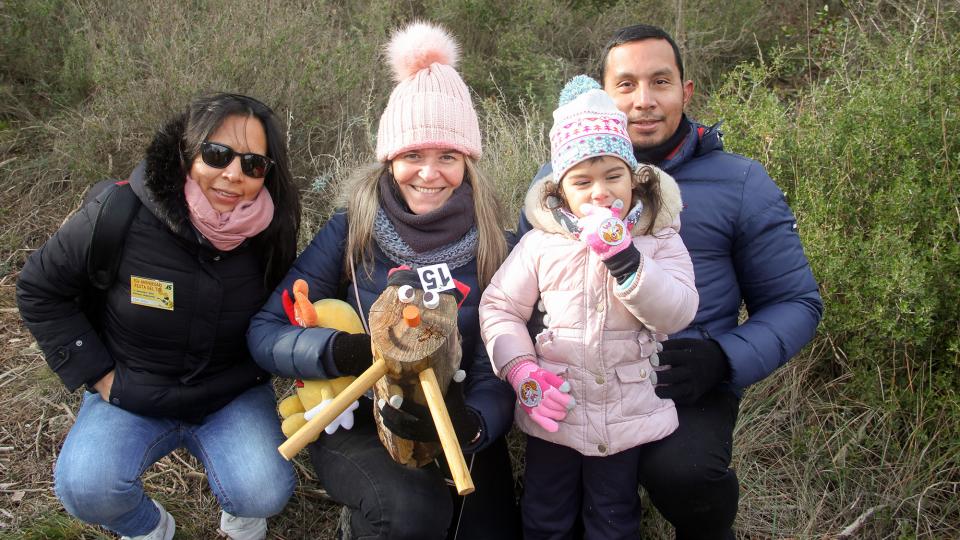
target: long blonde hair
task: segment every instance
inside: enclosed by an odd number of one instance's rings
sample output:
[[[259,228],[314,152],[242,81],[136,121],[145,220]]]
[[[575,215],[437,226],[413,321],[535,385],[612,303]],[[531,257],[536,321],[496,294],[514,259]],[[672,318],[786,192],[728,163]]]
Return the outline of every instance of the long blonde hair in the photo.
[[[362,267],[370,276],[373,256],[372,246],[374,223],[382,195],[379,188],[379,180],[382,175],[389,172],[389,162],[380,162],[360,167],[343,186],[347,204],[348,232],[345,254],[345,264],[347,275],[350,271],[350,261]],[[477,277],[481,289],[485,288],[507,255],[508,249],[502,226],[503,208],[493,184],[477,165],[475,158],[464,155],[466,169],[464,181],[472,185],[476,226],[478,230],[477,261]]]

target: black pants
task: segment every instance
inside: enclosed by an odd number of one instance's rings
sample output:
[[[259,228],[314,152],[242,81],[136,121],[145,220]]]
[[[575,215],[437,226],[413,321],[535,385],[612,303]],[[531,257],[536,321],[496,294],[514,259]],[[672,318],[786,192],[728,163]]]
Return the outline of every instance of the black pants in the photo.
[[[639,538],[640,505],[636,480],[639,446],[609,456],[584,456],[575,450],[528,435],[526,450],[526,465],[522,503],[522,519],[525,540],[572,540],[582,538],[590,540],[622,540]]]
[[[466,457],[476,489],[474,493],[462,498],[456,497],[445,482],[447,472],[435,464],[416,469],[397,464],[389,455],[378,437],[370,400],[363,399],[355,414],[355,426],[350,430],[341,429],[332,435],[324,434],[309,446],[311,460],[320,483],[334,500],[350,507],[353,539],[440,539],[451,538],[459,525],[458,540],[477,538],[519,538],[519,520],[514,495],[512,472],[505,442],[502,437],[485,450]]]
[[[705,540],[734,538],[732,527],[737,511],[739,488],[735,472],[730,468],[733,431],[738,412],[739,398],[728,389],[717,389],[705,395],[694,405],[677,407],[679,419],[679,428],[667,438],[640,447],[639,480],[662,515],[675,527],[677,540],[696,539]]]

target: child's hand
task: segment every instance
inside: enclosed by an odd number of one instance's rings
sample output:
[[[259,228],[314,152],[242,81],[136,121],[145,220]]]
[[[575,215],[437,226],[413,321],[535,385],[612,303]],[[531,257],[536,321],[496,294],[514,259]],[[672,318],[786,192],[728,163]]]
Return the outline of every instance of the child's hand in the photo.
[[[589,204],[582,204],[580,208],[582,216],[578,222],[580,229],[580,237],[602,260],[606,260],[627,248],[631,245],[630,232],[627,226],[619,217],[623,204],[618,198],[611,208],[596,206]]]
[[[559,428],[558,422],[565,418],[568,411],[574,407],[576,403],[573,397],[568,394],[570,388],[570,384],[557,375],[540,367],[534,362],[530,360],[521,360],[512,368],[506,377],[515,390],[522,409],[530,416],[532,420],[549,432],[556,432]]]

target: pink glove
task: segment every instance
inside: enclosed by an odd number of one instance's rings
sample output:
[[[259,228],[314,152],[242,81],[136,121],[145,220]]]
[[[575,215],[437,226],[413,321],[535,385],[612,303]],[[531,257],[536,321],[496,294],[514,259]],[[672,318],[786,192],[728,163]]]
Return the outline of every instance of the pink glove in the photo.
[[[568,411],[574,407],[576,403],[574,398],[568,394],[571,386],[559,376],[539,367],[536,363],[530,360],[522,360],[513,366],[506,377],[515,390],[521,407],[531,418],[535,422],[549,432],[556,432],[559,428],[558,422],[566,417]]]
[[[611,208],[607,208],[586,203],[580,206],[580,211],[583,216],[577,221],[580,228],[580,237],[603,261],[622,251],[631,245],[630,232],[627,226],[619,217],[623,204],[618,198]]]

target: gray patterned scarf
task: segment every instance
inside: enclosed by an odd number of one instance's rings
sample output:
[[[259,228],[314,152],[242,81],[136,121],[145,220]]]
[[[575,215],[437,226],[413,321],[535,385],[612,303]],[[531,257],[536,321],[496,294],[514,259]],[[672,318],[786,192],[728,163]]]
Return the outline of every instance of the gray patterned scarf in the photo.
[[[404,264],[414,267],[421,267],[434,264],[447,263],[450,268],[454,269],[465,265],[475,258],[478,239],[478,232],[475,224],[460,239],[446,245],[422,253],[418,253],[406,243],[397,231],[384,209],[379,207],[374,224],[373,235],[378,245],[387,257],[397,264]]]

